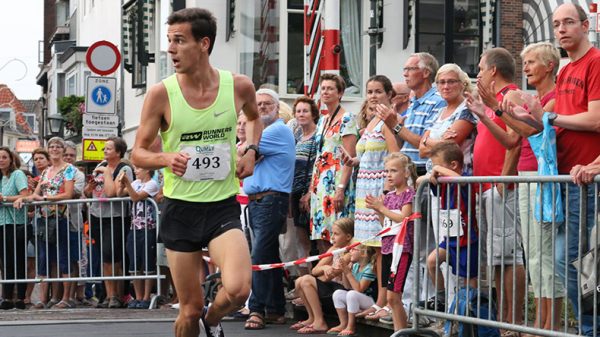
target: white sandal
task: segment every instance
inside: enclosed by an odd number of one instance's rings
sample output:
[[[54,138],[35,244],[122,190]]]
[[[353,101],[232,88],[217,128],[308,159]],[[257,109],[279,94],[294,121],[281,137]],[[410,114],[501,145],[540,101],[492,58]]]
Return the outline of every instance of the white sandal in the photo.
[[[360,318],[364,318],[367,316],[374,314],[382,309],[381,307],[376,304],[374,304],[367,309],[355,315],[355,317]],[[371,309],[374,309],[372,312]]]
[[[384,317],[390,314],[391,313],[391,309],[386,305],[379,310],[374,313],[370,314],[365,317],[366,320],[374,321],[378,321],[379,319]]]

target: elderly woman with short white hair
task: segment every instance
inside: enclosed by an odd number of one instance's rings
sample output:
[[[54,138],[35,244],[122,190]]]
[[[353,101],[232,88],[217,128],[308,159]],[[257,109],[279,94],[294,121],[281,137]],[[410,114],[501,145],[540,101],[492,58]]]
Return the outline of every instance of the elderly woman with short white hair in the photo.
[[[424,134],[419,145],[419,153],[422,158],[428,158],[433,146],[443,141],[454,141],[460,146],[464,154],[464,162],[463,175],[472,175],[472,168],[473,148],[476,132],[475,128],[477,121],[475,117],[467,107],[464,92],[472,92],[472,86],[468,75],[457,65],[453,63],[449,63],[440,67],[435,77],[435,81],[438,91],[442,97],[447,102],[447,106],[441,109],[436,119],[434,119],[433,124]]]

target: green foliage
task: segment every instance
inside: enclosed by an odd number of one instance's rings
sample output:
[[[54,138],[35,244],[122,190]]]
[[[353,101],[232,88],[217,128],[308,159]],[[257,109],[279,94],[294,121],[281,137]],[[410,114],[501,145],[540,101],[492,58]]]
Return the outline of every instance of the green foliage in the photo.
[[[81,134],[82,124],[82,116],[85,111],[85,98],[82,96],[78,96],[73,95],[62,97],[57,100],[58,109],[61,114],[65,119],[65,128],[76,134]]]

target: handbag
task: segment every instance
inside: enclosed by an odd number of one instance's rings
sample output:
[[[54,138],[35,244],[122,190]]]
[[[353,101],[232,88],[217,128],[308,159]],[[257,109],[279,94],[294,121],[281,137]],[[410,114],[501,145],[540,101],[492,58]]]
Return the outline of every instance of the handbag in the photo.
[[[43,242],[47,242],[50,244],[55,244],[57,237],[57,221],[55,217],[49,217],[47,218],[37,218],[35,225],[35,230],[36,236],[39,240]]]
[[[575,259],[572,263],[581,279],[580,287],[581,297],[582,313],[593,313],[594,306],[600,306],[600,283],[598,279],[600,268],[600,256],[598,256],[598,252],[600,252],[600,246],[594,243],[594,247],[582,256],[581,259]],[[596,297],[594,301],[594,293]],[[581,264],[581,269],[579,268]]]
[[[298,207],[298,214],[296,226],[301,227],[307,227],[309,223],[310,219],[310,211],[301,211],[299,204],[295,206]],[[304,181],[306,182],[307,186],[310,186],[309,173],[312,165],[310,165],[313,154],[315,147],[315,138],[313,138],[310,147],[309,153],[306,164],[305,170]],[[298,200],[300,203],[300,198],[309,191],[309,187],[308,187],[305,193],[300,193]]]

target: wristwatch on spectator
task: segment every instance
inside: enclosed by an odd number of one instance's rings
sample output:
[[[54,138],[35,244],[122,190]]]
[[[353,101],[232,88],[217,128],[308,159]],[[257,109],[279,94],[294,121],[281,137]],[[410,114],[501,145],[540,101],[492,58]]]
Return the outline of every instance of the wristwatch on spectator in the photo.
[[[337,188],[343,190],[345,189],[345,185],[340,183],[340,184],[337,185]]]
[[[548,120],[549,124],[553,126],[555,121],[557,117],[557,114],[553,112],[550,112],[548,115]]]
[[[253,150],[255,153],[255,160],[258,160],[260,156],[259,151],[259,149],[257,145],[251,144],[247,146],[246,147],[244,151],[244,156],[249,150]]]
[[[503,113],[503,111],[499,109],[496,109],[494,112],[496,116],[501,117]]]
[[[402,123],[398,123],[393,129],[393,131],[396,135],[400,133],[401,129],[403,128],[403,124]]]

